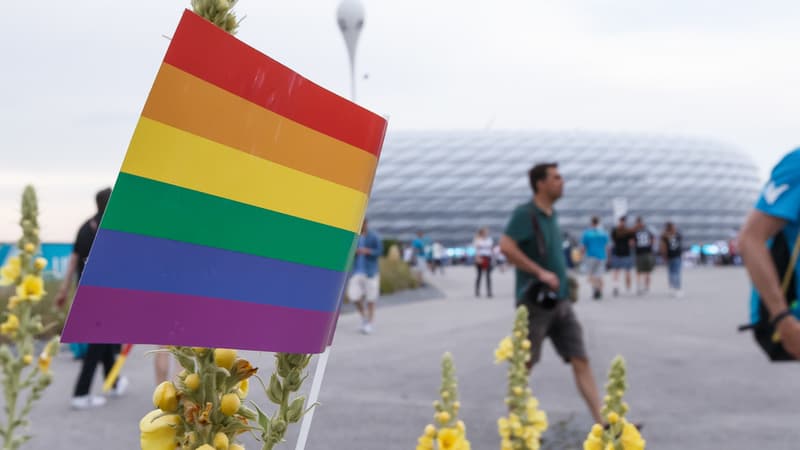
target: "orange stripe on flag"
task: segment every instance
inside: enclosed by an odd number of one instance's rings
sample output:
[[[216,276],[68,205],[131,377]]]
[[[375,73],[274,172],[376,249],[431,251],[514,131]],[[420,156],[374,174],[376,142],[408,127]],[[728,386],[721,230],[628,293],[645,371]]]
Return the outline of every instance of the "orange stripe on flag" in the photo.
[[[166,63],[160,69],[142,115],[177,128],[285,166],[367,193],[369,192],[377,163],[377,159],[374,155],[293,121],[226,91]]]

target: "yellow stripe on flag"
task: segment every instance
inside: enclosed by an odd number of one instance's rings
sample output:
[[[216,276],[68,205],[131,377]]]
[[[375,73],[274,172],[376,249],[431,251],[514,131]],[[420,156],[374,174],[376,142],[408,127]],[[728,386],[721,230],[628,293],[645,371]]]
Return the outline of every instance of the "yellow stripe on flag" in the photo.
[[[359,233],[368,198],[364,193],[257,157],[141,116],[122,167],[122,172],[166,183],[320,223]]]

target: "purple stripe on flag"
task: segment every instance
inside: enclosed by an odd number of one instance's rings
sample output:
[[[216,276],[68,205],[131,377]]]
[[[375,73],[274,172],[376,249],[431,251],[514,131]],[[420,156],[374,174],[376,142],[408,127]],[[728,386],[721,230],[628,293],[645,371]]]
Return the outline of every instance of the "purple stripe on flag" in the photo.
[[[73,305],[62,336],[63,342],[127,343],[228,348],[247,350],[299,353],[321,353],[326,348],[336,316],[336,312],[322,312],[196,296],[98,287],[83,285],[78,290],[79,301]]]
[[[338,306],[339,294],[343,288],[347,273],[188,243],[110,230],[100,228],[98,233],[81,284],[94,286],[200,296],[328,312],[335,312]]]

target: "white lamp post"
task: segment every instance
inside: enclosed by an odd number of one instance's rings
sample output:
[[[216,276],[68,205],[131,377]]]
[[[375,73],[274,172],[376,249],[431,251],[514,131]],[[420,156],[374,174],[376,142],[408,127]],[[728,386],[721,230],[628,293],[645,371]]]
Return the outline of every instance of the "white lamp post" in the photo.
[[[359,36],[364,24],[365,11],[362,3],[358,0],[343,0],[340,4],[337,11],[337,22],[345,41],[348,51],[350,67],[351,87],[351,100],[356,101],[355,68],[355,55],[357,43]]]

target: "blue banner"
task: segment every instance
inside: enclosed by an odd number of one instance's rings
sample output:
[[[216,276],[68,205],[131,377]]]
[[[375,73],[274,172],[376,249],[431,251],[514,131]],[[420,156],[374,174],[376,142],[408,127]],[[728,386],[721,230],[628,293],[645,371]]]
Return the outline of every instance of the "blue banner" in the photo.
[[[48,260],[48,265],[43,275],[54,278],[62,279],[65,275],[70,256],[72,252],[72,244],[64,243],[45,243],[41,245],[40,256]],[[15,244],[0,244],[0,265],[5,265],[8,258],[17,254],[18,250]]]

